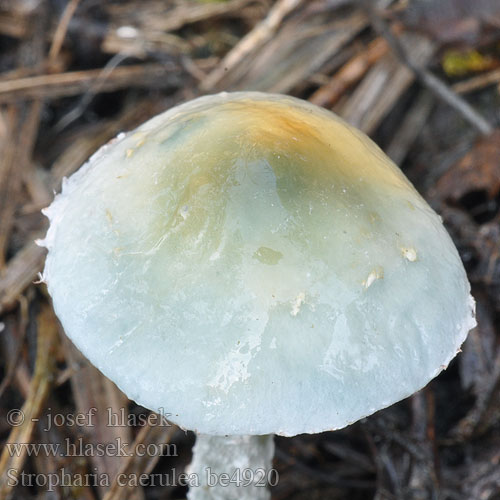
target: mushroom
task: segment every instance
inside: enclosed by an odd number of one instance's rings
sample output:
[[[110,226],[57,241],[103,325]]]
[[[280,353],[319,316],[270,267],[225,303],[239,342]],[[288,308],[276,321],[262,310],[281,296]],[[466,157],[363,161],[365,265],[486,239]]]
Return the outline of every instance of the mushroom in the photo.
[[[269,498],[269,492],[256,484],[261,469],[269,470],[273,454],[273,434],[288,436],[342,428],[421,389],[451,362],[474,323],[474,302],[461,260],[440,219],[399,170],[369,138],[330,112],[293,97],[252,92],[236,92],[202,97],[168,110],[100,149],[80,170],[63,183],[63,190],[45,212],[51,223],[44,244],[49,250],[43,276],[67,335],[88,358],[132,399],[152,410],[168,411],[171,421],[198,434],[191,469],[203,487],[192,487],[189,498]],[[240,484],[221,485],[221,474],[241,474]]]

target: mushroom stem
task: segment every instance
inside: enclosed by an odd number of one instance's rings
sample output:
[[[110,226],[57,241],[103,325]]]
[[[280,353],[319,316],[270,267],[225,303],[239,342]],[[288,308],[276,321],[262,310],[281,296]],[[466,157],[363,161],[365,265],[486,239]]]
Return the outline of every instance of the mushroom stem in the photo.
[[[272,474],[271,469],[274,452],[274,444],[273,435],[255,436],[214,436],[198,434],[193,451],[193,459],[189,467],[189,474],[196,475],[198,487],[191,487],[188,496],[188,500],[241,500],[269,500],[271,496],[267,485],[270,480],[276,479]]]

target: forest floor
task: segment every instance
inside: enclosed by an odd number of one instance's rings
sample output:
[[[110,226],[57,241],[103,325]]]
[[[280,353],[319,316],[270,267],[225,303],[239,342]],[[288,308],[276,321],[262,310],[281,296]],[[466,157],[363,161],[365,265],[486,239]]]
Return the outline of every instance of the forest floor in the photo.
[[[230,0],[226,1],[136,0],[0,0],[0,439],[2,443],[104,443],[120,439],[131,445],[173,443],[175,453],[146,457],[82,456],[77,459],[21,450],[17,455],[4,445],[0,460],[0,498],[139,500],[186,498],[183,485],[118,488],[117,472],[181,474],[189,462],[194,436],[179,429],[141,421],[149,412],[129,401],[76,351],[57,322],[44,286],[36,283],[46,252],[33,242],[47,230],[47,220],[40,212],[60,188],[62,179],[77,170],[93,152],[120,132],[130,130],[157,113],[195,96],[225,90],[257,90],[295,95],[332,110],[371,136],[404,172],[441,216],[463,259],[477,304],[478,326],[469,335],[462,352],[445,371],[418,394],[339,431],[277,439],[275,464],[280,480],[272,490],[273,500],[324,499],[499,500],[500,492],[500,130],[500,3],[494,0],[376,1],[323,0]],[[29,478],[43,477],[63,469],[72,475],[96,472],[110,478],[110,485],[68,486],[26,485]],[[107,426],[106,408],[138,417],[128,426]],[[94,427],[72,424],[69,415],[88,415],[95,407],[97,414]],[[60,422],[47,431],[48,418],[59,415]],[[23,423],[14,410],[23,410]]]

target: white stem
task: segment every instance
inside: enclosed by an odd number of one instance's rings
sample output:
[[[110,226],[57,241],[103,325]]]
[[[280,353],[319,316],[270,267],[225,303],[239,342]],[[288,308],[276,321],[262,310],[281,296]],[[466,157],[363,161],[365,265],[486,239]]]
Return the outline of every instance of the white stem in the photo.
[[[272,482],[275,478],[274,473],[271,469],[274,452],[274,441],[272,435],[260,436],[210,436],[201,434],[197,436],[193,452],[193,459],[188,470],[188,474],[196,475],[199,486],[190,488],[187,500],[270,500],[270,492],[267,486],[268,478]]]

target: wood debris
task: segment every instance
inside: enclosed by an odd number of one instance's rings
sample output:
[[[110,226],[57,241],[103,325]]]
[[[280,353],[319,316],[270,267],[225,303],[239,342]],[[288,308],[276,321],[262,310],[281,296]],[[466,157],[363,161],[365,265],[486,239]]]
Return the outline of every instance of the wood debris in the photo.
[[[120,133],[181,102],[203,94],[226,90],[257,90],[292,94],[330,109],[369,134],[396,161],[443,218],[467,268],[477,302],[478,326],[468,337],[460,357],[422,392],[345,429],[318,435],[278,438],[275,465],[281,478],[273,491],[273,499],[348,498],[404,499],[492,499],[500,496],[500,239],[500,135],[498,125],[500,39],[498,2],[492,0],[387,1],[313,0],[126,0],[109,2],[22,0],[1,0],[0,5],[0,435],[3,447],[0,459],[0,497],[105,500],[186,498],[185,486],[133,487],[120,485],[119,476],[183,473],[189,461],[194,437],[170,425],[139,424],[108,426],[107,413],[149,417],[154,414],[130,401],[80,355],[64,336],[51,308],[44,284],[39,282],[46,250],[34,243],[46,233],[47,221],[39,212],[61,188],[62,179],[72,174],[100,147]],[[109,479],[108,484],[55,486],[52,492],[11,482],[23,474],[58,475],[63,469],[73,477],[96,472]],[[24,444],[97,446],[119,440],[132,454],[123,457],[91,453],[76,457],[45,453],[29,454]],[[442,73],[441,60],[452,42],[464,51],[478,51],[493,62],[483,70],[469,69],[466,75]],[[174,455],[139,456],[135,451],[147,446],[173,445]],[[96,412],[94,425],[70,425],[65,417]],[[62,423],[46,431],[48,417],[61,414]],[[21,445],[19,454],[11,453],[12,445]],[[407,251],[410,261],[419,255]]]

